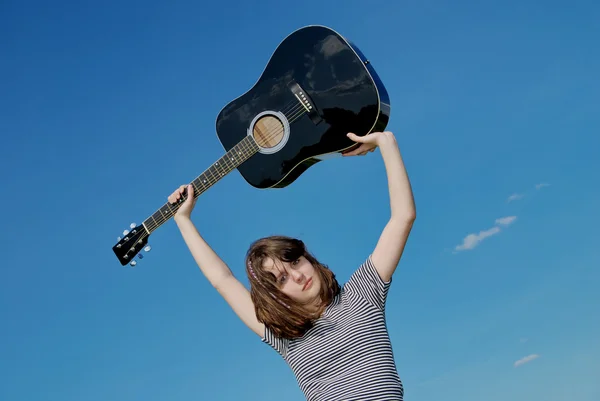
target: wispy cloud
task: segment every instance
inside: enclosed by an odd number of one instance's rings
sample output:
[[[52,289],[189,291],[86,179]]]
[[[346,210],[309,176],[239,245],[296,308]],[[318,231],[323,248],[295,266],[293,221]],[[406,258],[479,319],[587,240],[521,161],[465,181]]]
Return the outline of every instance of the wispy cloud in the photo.
[[[522,194],[517,193],[510,195],[507,200],[507,202],[510,202],[522,199],[525,196]]]
[[[478,246],[483,240],[499,233],[502,229],[498,226],[507,226],[513,223],[517,218],[516,216],[508,216],[506,217],[499,218],[495,220],[496,226],[490,228],[485,230],[480,231],[477,233],[471,233],[464,237],[462,244],[455,246],[455,252],[469,250],[471,250]]]
[[[463,239],[463,243],[455,247],[456,252],[457,251],[470,250],[475,248],[478,244],[486,238],[490,237],[500,232],[500,227],[493,227],[487,230],[481,231],[478,233],[472,233],[468,235]]]
[[[506,216],[508,217],[504,217],[496,219],[495,223],[499,225],[506,226],[507,226],[513,223],[517,218],[516,216]]]
[[[516,216],[505,216],[507,217],[502,217],[495,220],[495,226],[476,232],[471,233],[464,237],[461,244],[455,246],[453,254],[457,252],[471,250],[475,248],[484,240],[501,232],[501,229],[513,224],[517,218]],[[507,202],[513,202],[524,198],[529,195],[532,190],[530,189],[522,193],[514,193],[507,198]],[[535,189],[538,190],[551,185],[547,183],[539,183],[535,185]]]
[[[509,196],[506,201],[508,203],[515,201],[520,200],[526,197],[526,193],[528,193],[531,191],[527,190],[529,191],[525,191],[525,193],[514,193]],[[536,190],[539,190],[545,187],[547,187],[551,185],[547,183],[539,183],[534,186]]]
[[[515,368],[523,365],[536,359],[540,357],[540,355],[536,354],[531,354],[514,362],[514,366]]]

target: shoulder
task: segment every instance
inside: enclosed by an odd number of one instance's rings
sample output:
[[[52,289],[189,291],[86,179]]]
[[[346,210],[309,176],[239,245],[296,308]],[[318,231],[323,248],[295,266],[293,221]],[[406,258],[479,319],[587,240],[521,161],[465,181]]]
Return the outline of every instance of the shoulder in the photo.
[[[387,294],[393,279],[385,280],[382,279],[373,261],[372,255],[369,255],[352,274],[348,281],[344,284],[343,289],[346,293],[357,295],[366,300],[370,303],[381,309],[385,306],[385,302],[387,298]]]
[[[264,334],[261,338],[262,342],[270,346],[284,358],[286,358],[288,349],[290,344],[290,340],[285,338],[279,337],[267,326],[265,325]]]
[[[391,277],[389,280],[383,280],[378,271],[373,261],[372,253],[363,262],[362,262],[352,274],[349,279],[345,284],[344,287],[351,287],[364,284],[376,285],[381,286],[389,286],[392,281]]]

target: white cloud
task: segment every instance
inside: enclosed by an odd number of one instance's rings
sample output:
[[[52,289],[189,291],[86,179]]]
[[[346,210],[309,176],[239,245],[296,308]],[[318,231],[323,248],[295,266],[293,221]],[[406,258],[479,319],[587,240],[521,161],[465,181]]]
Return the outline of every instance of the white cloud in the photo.
[[[538,183],[540,184],[536,184],[535,187],[538,190],[544,187],[546,187],[550,185],[546,183]]]
[[[515,194],[510,195],[508,199],[507,198],[507,202],[509,202],[522,199],[525,196],[522,194],[515,193]]]
[[[536,359],[540,357],[538,354],[532,354],[525,357],[514,362],[514,366],[515,368],[523,365]]]
[[[517,217],[515,216],[506,216],[508,217],[504,217],[496,219],[495,222],[496,224],[504,226],[507,226],[511,224],[515,221]]]
[[[482,241],[486,238],[490,237],[500,232],[500,228],[496,227],[483,231],[481,231],[477,234],[473,233],[468,235],[463,239],[463,243],[455,247],[455,251],[469,250],[473,249]]]
[[[507,226],[513,223],[517,218],[516,216],[506,216],[495,220],[495,226],[486,230],[481,231],[478,233],[472,233],[466,236],[463,240],[462,244],[455,246],[455,252],[458,251],[471,250],[478,246],[483,240],[499,233],[501,230],[500,226]]]

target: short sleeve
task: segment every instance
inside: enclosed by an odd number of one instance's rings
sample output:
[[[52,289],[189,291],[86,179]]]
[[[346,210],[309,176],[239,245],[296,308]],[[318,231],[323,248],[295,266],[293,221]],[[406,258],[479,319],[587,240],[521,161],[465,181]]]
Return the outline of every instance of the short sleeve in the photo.
[[[289,344],[289,340],[284,338],[277,337],[269,328],[265,326],[265,333],[261,341],[269,345],[276,351],[284,358],[286,358],[288,348]]]
[[[348,292],[359,296],[374,306],[384,311],[388,293],[392,280],[386,281],[383,280],[377,271],[373,262],[370,254],[367,259],[352,275],[346,284],[345,287]]]

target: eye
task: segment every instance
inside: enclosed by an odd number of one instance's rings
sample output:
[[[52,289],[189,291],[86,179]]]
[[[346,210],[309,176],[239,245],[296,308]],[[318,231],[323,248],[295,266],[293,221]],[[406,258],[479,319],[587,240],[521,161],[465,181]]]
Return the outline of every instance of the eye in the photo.
[[[293,267],[294,266],[296,265],[300,262],[300,258],[297,259],[292,262]]]
[[[277,282],[281,284],[283,284],[285,281],[287,277],[285,274],[282,274],[282,275],[278,277]]]

